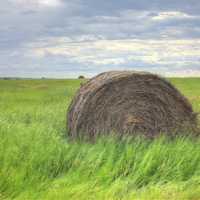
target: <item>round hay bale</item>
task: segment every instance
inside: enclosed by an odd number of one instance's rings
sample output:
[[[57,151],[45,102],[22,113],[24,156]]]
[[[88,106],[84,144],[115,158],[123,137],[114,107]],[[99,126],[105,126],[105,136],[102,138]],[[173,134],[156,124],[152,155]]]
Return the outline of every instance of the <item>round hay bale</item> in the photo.
[[[74,138],[79,137],[85,137],[94,138],[100,134],[105,134],[116,133],[120,135],[127,134],[141,134],[150,138],[154,137],[160,134],[160,133],[172,136],[179,131],[186,130],[196,127],[196,115],[193,111],[192,107],[188,100],[170,83],[166,80],[156,75],[144,72],[126,71],[111,71],[100,74],[81,86],[71,104],[69,107],[67,120],[68,134]]]

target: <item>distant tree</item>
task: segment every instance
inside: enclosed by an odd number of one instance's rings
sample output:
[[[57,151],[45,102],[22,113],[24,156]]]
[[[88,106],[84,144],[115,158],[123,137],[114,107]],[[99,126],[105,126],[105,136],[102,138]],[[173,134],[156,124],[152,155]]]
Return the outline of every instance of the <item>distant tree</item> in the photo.
[[[80,79],[84,79],[86,78],[82,75],[81,75],[77,78]]]

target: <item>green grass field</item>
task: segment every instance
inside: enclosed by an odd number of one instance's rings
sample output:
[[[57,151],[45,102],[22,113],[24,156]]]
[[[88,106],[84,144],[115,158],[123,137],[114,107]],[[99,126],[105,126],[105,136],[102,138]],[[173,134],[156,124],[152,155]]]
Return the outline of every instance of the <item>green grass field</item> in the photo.
[[[154,142],[138,138],[134,139],[130,138],[125,138],[119,141],[115,138],[109,137],[99,138],[95,144],[78,141],[73,143],[68,141],[66,131],[66,111],[71,99],[80,84],[80,80],[0,80],[0,199],[29,200],[114,200],[200,200],[200,139],[184,138],[178,138],[172,141],[166,138],[160,138],[153,141]],[[189,99],[193,104],[195,111],[200,112],[200,78],[170,79]]]

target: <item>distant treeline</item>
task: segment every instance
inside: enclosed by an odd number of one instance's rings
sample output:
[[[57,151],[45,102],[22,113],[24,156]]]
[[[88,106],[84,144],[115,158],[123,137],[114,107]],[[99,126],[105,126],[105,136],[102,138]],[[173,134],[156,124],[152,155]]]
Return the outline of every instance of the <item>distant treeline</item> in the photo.
[[[41,79],[58,79],[56,78],[51,78],[43,77],[39,78],[41,77],[37,78],[29,78],[25,77],[27,78],[23,77],[0,77],[0,80],[26,80]],[[86,78],[82,75],[81,75],[76,78],[80,79],[84,79]],[[67,78],[61,78],[64,79],[69,79]]]
[[[28,78],[16,77],[0,77],[0,80],[20,80],[24,79],[22,80],[26,79],[28,80],[31,79],[30,80],[35,78]],[[44,78],[40,78],[38,79],[42,79]]]

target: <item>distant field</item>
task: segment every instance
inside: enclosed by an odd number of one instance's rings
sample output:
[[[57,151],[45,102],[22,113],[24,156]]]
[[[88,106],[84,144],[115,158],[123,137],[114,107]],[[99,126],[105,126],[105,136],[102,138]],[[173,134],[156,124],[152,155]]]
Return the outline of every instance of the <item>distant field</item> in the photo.
[[[143,139],[135,138],[137,139],[125,138],[119,142],[116,138],[107,137],[101,138],[94,144],[83,142],[69,142],[67,138],[66,129],[66,110],[75,92],[80,87],[81,80],[0,80],[0,200],[33,200],[105,200],[200,200],[200,139],[180,138],[170,141],[166,138],[160,138],[152,142]],[[169,80],[185,95],[189,98],[196,112],[200,112],[200,78],[174,78]]]

